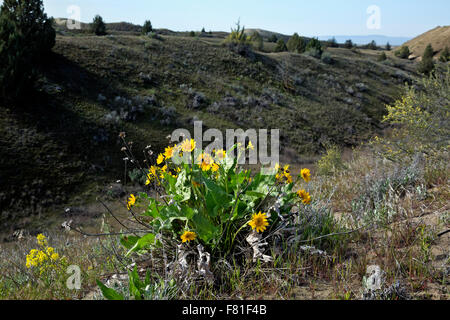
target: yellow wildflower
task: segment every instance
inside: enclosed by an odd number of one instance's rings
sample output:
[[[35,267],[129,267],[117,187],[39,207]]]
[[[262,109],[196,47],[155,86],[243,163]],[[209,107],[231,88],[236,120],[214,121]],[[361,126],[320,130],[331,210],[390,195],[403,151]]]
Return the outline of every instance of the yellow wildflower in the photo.
[[[37,238],[38,242],[39,245],[42,246],[46,246],[47,244],[47,238],[42,234],[38,234],[36,238]]]
[[[252,230],[255,230],[255,228],[257,233],[262,232],[266,230],[266,228],[269,224],[268,220],[267,219],[266,213],[262,213],[261,211],[257,214],[253,214],[252,219],[248,224],[252,227]]]
[[[136,197],[132,194],[131,194],[128,200],[127,205],[128,210],[130,210],[132,206],[134,206],[136,201]]]
[[[174,149],[173,147],[168,146],[165,150],[164,155],[167,160],[172,158],[173,157]]]
[[[297,194],[304,204],[310,204],[311,202],[311,197],[309,193],[304,190],[299,190],[297,193]]]
[[[197,160],[197,164],[201,167],[202,171],[209,171],[214,163],[214,162],[212,158],[209,154],[205,153],[204,153],[200,155],[199,156]]]
[[[217,151],[216,150],[215,155],[216,159],[220,161],[224,159],[226,156],[226,151],[222,149]]]
[[[159,165],[164,161],[164,157],[163,154],[159,154],[157,160],[157,164]]]
[[[249,141],[248,145],[248,149],[253,150],[254,150],[254,147],[251,141]]]
[[[301,170],[301,177],[307,182],[309,182],[311,179],[311,174],[309,169],[305,168]]]
[[[186,230],[182,236],[181,234],[182,243],[189,242],[196,239],[197,235],[193,232],[187,231]]]
[[[181,150],[184,152],[192,152],[195,148],[196,147],[196,143],[194,139],[185,139],[181,144]]]

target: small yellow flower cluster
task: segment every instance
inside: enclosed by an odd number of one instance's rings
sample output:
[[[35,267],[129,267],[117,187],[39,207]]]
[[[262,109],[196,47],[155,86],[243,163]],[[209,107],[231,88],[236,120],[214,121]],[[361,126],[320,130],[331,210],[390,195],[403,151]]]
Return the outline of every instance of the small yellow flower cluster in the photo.
[[[26,267],[29,268],[36,267],[40,267],[41,272],[47,269],[48,266],[46,266],[47,262],[57,262],[60,258],[59,254],[55,252],[54,247],[48,247],[47,238],[43,234],[39,234],[37,237],[38,244],[41,248],[41,250],[36,249],[32,249],[26,257]]]
[[[277,165],[276,163],[275,170],[277,171],[276,178],[278,182],[282,182],[284,181],[289,184],[293,182],[293,180],[290,172],[289,165],[285,165],[283,169],[282,170],[278,163]]]
[[[127,209],[130,210],[131,210],[131,207],[135,205],[137,198],[133,195],[135,194],[131,194],[129,198],[128,197],[127,205]]]
[[[297,192],[297,194],[304,204],[310,204],[311,202],[311,198],[310,194],[303,189]]]
[[[197,163],[202,170],[203,171],[208,172],[206,171],[212,170],[213,172],[217,172],[219,169],[219,165],[216,163],[214,161],[211,155],[206,153],[201,153],[203,154],[200,154],[197,160]]]
[[[307,205],[311,203],[311,198],[310,194],[306,190],[302,189],[297,192],[298,197],[302,200],[303,204]],[[301,170],[300,175],[303,179],[307,183],[311,181],[311,174],[309,169],[305,168]]]

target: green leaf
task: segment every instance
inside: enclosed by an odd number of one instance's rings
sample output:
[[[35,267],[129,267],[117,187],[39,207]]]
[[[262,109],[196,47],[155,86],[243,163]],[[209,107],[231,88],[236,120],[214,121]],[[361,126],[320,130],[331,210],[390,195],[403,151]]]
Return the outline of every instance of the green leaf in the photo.
[[[109,300],[124,300],[124,299],[123,295],[122,295],[113,289],[109,288],[102,283],[101,281],[97,280],[96,279],[97,284],[101,290],[102,293],[105,298]]]
[[[211,223],[202,213],[198,213],[193,216],[193,221],[195,225],[195,230],[199,237],[201,239],[206,242],[208,242],[213,239],[215,238],[217,231],[218,233],[218,228]]]
[[[122,236],[120,239],[121,244],[127,249],[131,249],[136,243],[139,239],[139,237],[137,236]]]
[[[141,290],[144,286],[144,283],[140,280],[139,275],[137,272],[137,267],[135,266],[133,270],[134,271],[128,271],[129,279],[129,289],[130,293],[135,299],[136,300],[142,300]]]
[[[155,243],[155,235],[151,233],[148,234],[140,238],[136,242],[134,246],[127,252],[126,257],[127,257],[133,252],[135,252],[141,250],[145,247],[147,246],[154,245]]]

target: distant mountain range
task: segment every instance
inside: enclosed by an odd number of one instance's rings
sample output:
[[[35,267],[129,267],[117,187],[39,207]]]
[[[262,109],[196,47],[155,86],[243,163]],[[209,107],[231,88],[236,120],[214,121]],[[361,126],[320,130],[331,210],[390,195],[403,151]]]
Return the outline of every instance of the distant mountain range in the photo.
[[[330,39],[334,37],[338,43],[343,43],[350,39],[354,43],[360,45],[368,44],[373,40],[379,45],[384,45],[388,42],[394,46],[399,46],[408,41],[412,39],[412,37],[394,37],[379,35],[372,35],[352,36],[348,36],[338,35],[334,36],[330,35],[331,36],[318,36],[319,40],[325,41]]]

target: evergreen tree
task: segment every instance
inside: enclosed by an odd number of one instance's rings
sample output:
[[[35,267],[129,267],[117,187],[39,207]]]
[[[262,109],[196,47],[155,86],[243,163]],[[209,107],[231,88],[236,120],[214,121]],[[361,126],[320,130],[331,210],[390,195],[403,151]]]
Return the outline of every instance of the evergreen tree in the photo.
[[[273,43],[277,43],[278,39],[276,35],[274,34],[273,34],[269,37],[268,41]]]
[[[334,37],[330,39],[329,39],[327,43],[329,47],[339,47],[338,43],[337,42],[335,37]]]
[[[287,47],[289,51],[294,52],[300,53],[304,52],[305,48],[305,44],[303,38],[301,38],[297,33],[293,33],[295,34],[291,37],[290,38],[287,43]]]
[[[96,34],[97,36],[101,36],[106,35],[106,26],[104,22],[102,17],[100,15],[96,15],[93,20],[91,27],[92,32]]]
[[[399,50],[395,51],[395,55],[400,58],[405,59],[407,59],[410,55],[411,54],[408,46],[402,46]]]
[[[146,20],[143,26],[142,31],[143,34],[146,35],[151,32],[153,31],[152,25],[150,20]]]
[[[306,51],[313,50],[311,49],[317,50],[320,56],[323,52],[323,50],[321,42],[316,38],[312,38],[308,43],[306,47]]]
[[[439,59],[440,61],[445,63],[449,61],[450,61],[450,51],[447,45],[442,52]]]
[[[389,51],[391,51],[392,48],[389,42],[387,42],[386,46],[386,50]]]
[[[42,0],[4,0],[0,10],[0,99],[9,102],[14,102],[26,96],[26,93],[32,89],[38,65],[48,56],[55,43],[56,33],[52,26],[53,19],[49,19],[45,13]]]
[[[377,50],[378,48],[376,43],[373,39],[367,46],[367,48],[373,50]]]
[[[204,26],[201,31],[201,33],[206,33]]]
[[[280,38],[277,42],[276,49],[275,47],[275,52],[283,52],[288,50],[284,40]]]
[[[422,57],[422,61],[420,63],[418,67],[418,71],[426,75],[428,75],[433,71],[435,66],[434,63],[433,59],[434,51],[430,43],[426,48]]]
[[[254,48],[261,51],[262,50],[264,45],[262,36],[256,31],[254,31],[250,39],[253,44]]]
[[[346,41],[344,45],[344,47],[348,49],[352,49],[354,45],[353,44],[352,39],[351,41],[350,39]]]

